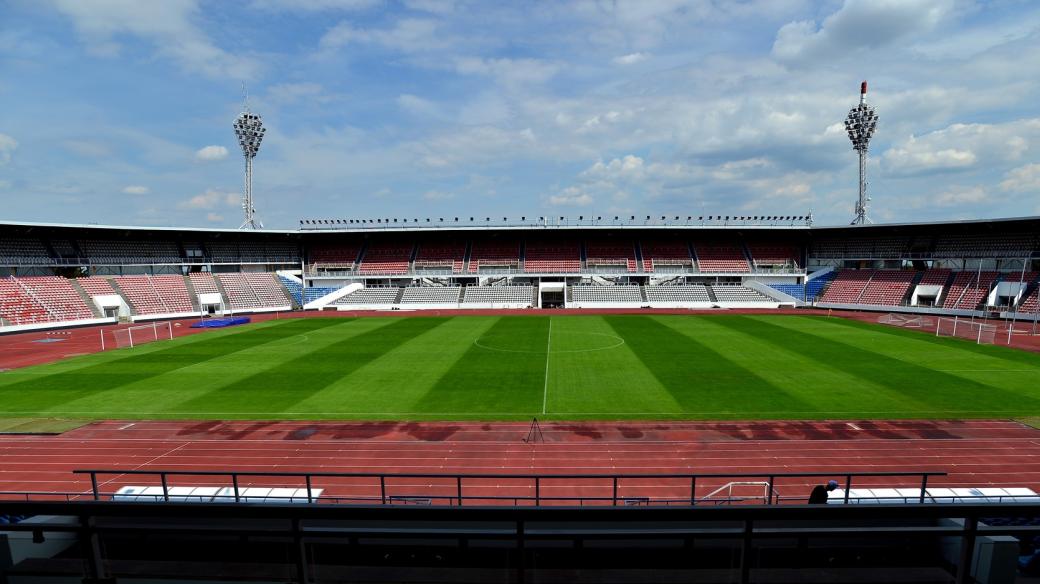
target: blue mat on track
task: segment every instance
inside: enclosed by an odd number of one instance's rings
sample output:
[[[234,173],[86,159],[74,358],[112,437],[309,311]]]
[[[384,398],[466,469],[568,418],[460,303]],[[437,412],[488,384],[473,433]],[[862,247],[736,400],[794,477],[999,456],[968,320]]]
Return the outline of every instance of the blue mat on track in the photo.
[[[222,328],[249,323],[251,321],[249,317],[228,317],[226,318],[212,318],[200,321],[191,325],[191,328]]]

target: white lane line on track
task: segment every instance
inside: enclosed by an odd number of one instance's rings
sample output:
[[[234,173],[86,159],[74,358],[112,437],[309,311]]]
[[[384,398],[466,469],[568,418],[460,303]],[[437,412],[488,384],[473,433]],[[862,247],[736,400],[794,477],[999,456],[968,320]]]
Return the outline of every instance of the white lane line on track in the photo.
[[[170,455],[191,444],[191,442],[183,442],[181,445],[156,456],[134,467],[133,470],[139,470],[146,466],[151,464],[168,455]],[[98,484],[98,489],[100,493],[102,487],[127,475],[123,474],[116,474],[111,479],[102,482]]]

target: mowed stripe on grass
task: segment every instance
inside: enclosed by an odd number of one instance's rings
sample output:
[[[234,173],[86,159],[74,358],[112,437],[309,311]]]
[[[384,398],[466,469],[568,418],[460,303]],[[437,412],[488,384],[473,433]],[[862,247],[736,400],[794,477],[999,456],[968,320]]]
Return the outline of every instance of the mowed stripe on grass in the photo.
[[[1017,416],[1040,415],[1040,355],[834,318],[778,315],[542,316],[293,319],[260,323],[0,374],[0,416],[46,415],[88,418],[501,419],[633,419],[650,417],[700,419],[794,419]]]

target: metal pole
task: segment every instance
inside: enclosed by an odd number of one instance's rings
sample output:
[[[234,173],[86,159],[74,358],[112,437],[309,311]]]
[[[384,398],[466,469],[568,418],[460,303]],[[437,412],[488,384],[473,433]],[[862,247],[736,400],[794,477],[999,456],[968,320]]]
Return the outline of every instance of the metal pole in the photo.
[[[927,490],[928,475],[923,473],[922,477],[921,488],[919,503],[924,504]]]
[[[238,478],[237,474],[231,474],[232,481],[235,500],[236,504],[240,502],[240,494],[238,482]]]
[[[852,482],[852,475],[847,473],[845,483],[844,504],[849,504],[851,486]]]
[[[750,576],[752,543],[753,523],[751,519],[745,520],[742,541],[742,547],[740,571],[740,583],[747,584],[750,582]]]
[[[457,498],[458,506],[463,506],[462,483],[462,476],[460,475],[456,477],[457,489]]]
[[[165,502],[169,502],[169,493],[166,473],[160,473],[161,485],[162,485],[163,497]]]
[[[962,534],[962,538],[959,562],[957,568],[956,580],[957,584],[967,584],[973,580],[970,578],[972,561],[974,556],[975,539],[978,522],[978,517],[966,517]]]
[[[690,502],[691,506],[695,506],[696,502],[695,491],[696,493],[696,475],[692,476],[691,475],[690,498]]]
[[[91,480],[93,499],[96,501],[100,500],[99,497],[99,492],[98,487],[97,476],[95,472],[90,473]]]
[[[312,497],[312,490],[311,477],[308,473],[305,478],[305,481],[307,493],[307,501],[309,504],[313,502]]]
[[[385,505],[387,501],[386,492],[385,475],[381,475],[380,477],[381,504]]]
[[[618,489],[618,477],[614,475],[613,480],[613,486],[612,505],[617,507]]]

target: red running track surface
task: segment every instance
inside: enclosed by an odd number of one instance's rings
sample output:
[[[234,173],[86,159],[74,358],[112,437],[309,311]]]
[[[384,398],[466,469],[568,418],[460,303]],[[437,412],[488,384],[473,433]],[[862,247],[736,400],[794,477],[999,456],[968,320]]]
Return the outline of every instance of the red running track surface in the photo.
[[[1040,431],[1015,422],[998,420],[941,421],[705,422],[575,423],[542,423],[544,441],[526,445],[527,423],[292,422],[248,422],[108,421],[95,423],[55,436],[0,435],[0,491],[89,492],[89,479],[70,471],[84,468],[294,472],[461,473],[528,474],[595,473],[755,473],[786,472],[943,471],[949,474],[929,484],[956,486],[1024,486],[1040,491]],[[533,496],[529,480],[473,480],[466,483],[466,496]],[[688,497],[688,481],[627,481],[622,485],[621,496]],[[609,482],[564,480],[542,483],[541,496],[610,496]],[[315,479],[315,488],[325,488],[324,495],[378,497],[377,483],[370,479]],[[391,495],[454,495],[454,481],[431,479],[398,479],[391,484]],[[158,478],[113,475],[101,478],[104,493],[126,484],[158,484]],[[817,479],[790,479],[777,485],[783,496],[804,496]],[[198,476],[173,484],[229,486],[231,481]],[[241,485],[302,486],[302,481],[260,479],[244,480]],[[862,484],[917,486],[919,479],[871,479]],[[727,480],[698,481],[698,497]]]

